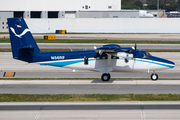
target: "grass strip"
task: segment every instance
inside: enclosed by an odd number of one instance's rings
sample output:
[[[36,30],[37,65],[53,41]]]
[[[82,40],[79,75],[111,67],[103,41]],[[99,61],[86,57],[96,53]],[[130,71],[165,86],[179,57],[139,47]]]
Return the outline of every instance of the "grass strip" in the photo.
[[[164,49],[165,50],[163,50],[149,49],[144,49],[148,52],[180,52],[180,50]],[[62,51],[70,51],[70,49],[40,49],[42,53],[43,52],[49,52]],[[10,49],[5,49],[7,48],[3,49],[5,48],[1,49],[0,48],[0,52],[12,52],[12,50]],[[77,50],[84,50],[82,49],[73,49],[74,51]]]
[[[137,42],[137,44],[180,44],[180,41],[169,41],[153,40],[115,40],[111,39],[113,40],[107,39],[63,39],[49,40],[39,39],[35,39],[37,43],[98,43],[113,44],[135,44],[133,43]],[[10,43],[10,39],[8,38],[2,38],[1,40],[0,38],[0,43]]]
[[[9,34],[9,32],[0,32],[0,34]]]
[[[63,101],[179,101],[180,99],[180,95],[170,94],[150,94],[135,94],[117,95],[113,95],[97,94],[93,94],[89,95],[85,94],[74,94],[66,95],[62,94],[56,95],[48,95],[50,94],[43,95],[39,95],[35,94],[31,95],[21,94],[0,94],[0,102],[46,102]]]

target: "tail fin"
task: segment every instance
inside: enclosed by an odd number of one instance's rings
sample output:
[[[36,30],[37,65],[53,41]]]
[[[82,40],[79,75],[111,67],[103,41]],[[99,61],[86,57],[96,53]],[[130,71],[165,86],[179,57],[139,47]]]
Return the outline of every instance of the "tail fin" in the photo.
[[[15,59],[17,59],[28,62],[33,62],[33,57],[37,56],[40,52],[40,51],[30,31],[28,27],[23,18],[8,18],[8,23],[10,38],[11,42],[11,46],[14,60]]]

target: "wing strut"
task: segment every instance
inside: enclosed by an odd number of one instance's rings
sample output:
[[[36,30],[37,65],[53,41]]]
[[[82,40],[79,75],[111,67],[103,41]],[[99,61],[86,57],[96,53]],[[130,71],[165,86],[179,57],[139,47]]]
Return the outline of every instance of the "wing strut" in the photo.
[[[112,67],[111,66],[111,54],[107,54],[108,56],[108,68]]]

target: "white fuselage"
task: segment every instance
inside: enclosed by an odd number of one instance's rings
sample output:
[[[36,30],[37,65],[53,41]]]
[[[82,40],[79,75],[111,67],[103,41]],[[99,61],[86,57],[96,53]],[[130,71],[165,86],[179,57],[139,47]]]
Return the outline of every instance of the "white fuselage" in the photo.
[[[110,72],[111,71],[145,71],[154,70],[152,71],[163,69],[173,68],[174,66],[174,65],[162,62],[154,61],[146,59],[140,58],[130,59],[126,59],[129,61],[125,61],[125,58],[117,58],[119,59],[114,58],[112,59],[111,60],[111,66],[109,67],[113,69],[108,71]],[[53,66],[69,68],[73,69],[84,70],[93,70],[101,72],[103,72],[102,68],[103,69],[108,69],[108,60],[104,58],[105,59],[93,58],[89,58],[88,65],[85,65],[84,63],[84,59],[78,59],[62,60],[56,61],[42,62],[39,64],[44,65],[49,65]]]
[[[144,10],[140,10],[139,13],[139,17],[142,18],[154,18],[154,15],[150,13],[149,12]]]

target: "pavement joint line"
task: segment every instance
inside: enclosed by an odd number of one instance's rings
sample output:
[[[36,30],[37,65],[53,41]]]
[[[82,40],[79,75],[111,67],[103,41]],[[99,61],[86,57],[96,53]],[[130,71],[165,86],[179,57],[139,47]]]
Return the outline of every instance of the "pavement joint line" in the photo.
[[[44,107],[40,107],[39,111],[38,112],[35,116],[34,120],[38,120],[40,116],[41,112],[42,111]]]
[[[71,79],[69,85],[71,85],[72,80]]]
[[[146,120],[145,119],[144,106],[144,105],[142,101],[139,101],[141,112],[141,116],[142,120]]]
[[[6,81],[5,79],[4,82],[0,85],[4,85]]]

